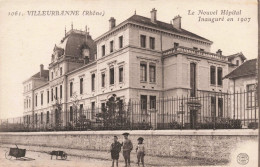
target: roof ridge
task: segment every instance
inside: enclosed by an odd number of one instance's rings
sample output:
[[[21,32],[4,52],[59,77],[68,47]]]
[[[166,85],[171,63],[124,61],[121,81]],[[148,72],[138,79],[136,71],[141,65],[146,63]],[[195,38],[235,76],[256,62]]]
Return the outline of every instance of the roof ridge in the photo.
[[[213,42],[212,41],[194,33],[183,28],[178,29],[176,28],[170,23],[165,22],[160,20],[156,20],[156,22],[155,23],[151,22],[149,17],[146,17],[141,15],[133,14],[132,16],[125,20],[128,21],[132,21],[131,19],[135,17],[140,17],[144,19],[146,19],[150,21],[149,23],[153,23],[155,25],[160,26],[159,24],[162,24],[166,25],[170,27],[171,25],[172,30],[173,30],[180,33],[185,33],[185,32],[189,34],[180,34],[183,35],[192,36],[192,34],[194,38],[200,38],[201,40],[205,40],[209,42]],[[160,27],[158,28],[165,29],[165,26],[164,28]],[[156,23],[160,23],[158,24]]]

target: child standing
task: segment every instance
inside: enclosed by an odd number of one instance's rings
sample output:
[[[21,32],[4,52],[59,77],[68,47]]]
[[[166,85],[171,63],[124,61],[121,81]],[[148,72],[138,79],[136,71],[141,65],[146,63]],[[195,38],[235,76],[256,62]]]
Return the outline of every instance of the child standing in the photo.
[[[121,145],[118,141],[118,137],[116,136],[114,136],[114,141],[111,145],[110,149],[112,161],[112,167],[114,167],[114,161],[116,161],[116,167],[118,167],[119,152],[121,151]]]
[[[128,139],[128,137],[129,133],[123,133],[124,139],[123,144],[122,142],[123,150],[123,154],[125,161],[125,167],[130,167],[130,154],[133,148],[133,146],[131,140]]]
[[[144,167],[144,163],[145,149],[143,142],[144,139],[141,137],[139,137],[138,140],[138,144],[136,148],[137,156],[137,163],[139,167],[140,160],[141,160],[143,167]]]

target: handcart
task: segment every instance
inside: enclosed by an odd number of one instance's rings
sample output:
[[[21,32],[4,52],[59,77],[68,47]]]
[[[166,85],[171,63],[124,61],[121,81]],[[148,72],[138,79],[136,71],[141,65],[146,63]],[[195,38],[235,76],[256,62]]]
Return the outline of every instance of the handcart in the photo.
[[[10,150],[8,151],[6,151],[5,156],[5,158],[9,160],[13,158],[11,157],[15,157],[16,159],[27,160],[27,157],[25,157],[26,151],[26,149],[19,149],[17,145],[16,144],[16,148],[10,148]],[[29,159],[31,159],[30,157]]]

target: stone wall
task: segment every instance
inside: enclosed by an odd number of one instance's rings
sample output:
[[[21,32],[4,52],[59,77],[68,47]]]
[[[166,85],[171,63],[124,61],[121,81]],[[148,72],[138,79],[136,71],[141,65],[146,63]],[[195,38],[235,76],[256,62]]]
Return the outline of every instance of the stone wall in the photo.
[[[132,141],[135,149],[137,142],[137,138],[141,136],[145,138],[144,142],[146,146],[147,154],[152,156],[175,157],[195,158],[208,160],[229,162],[233,151],[237,149],[237,146],[247,142],[257,142],[258,136],[257,130],[250,130],[245,130],[173,130],[167,130],[155,131],[151,130],[143,131],[129,131],[130,135],[129,137]],[[0,144],[7,144],[28,145],[37,146],[42,146],[88,150],[93,150],[104,151],[108,150],[114,135],[118,135],[120,143],[123,140],[122,131],[86,131],[82,132],[30,132],[14,133],[0,133]]]

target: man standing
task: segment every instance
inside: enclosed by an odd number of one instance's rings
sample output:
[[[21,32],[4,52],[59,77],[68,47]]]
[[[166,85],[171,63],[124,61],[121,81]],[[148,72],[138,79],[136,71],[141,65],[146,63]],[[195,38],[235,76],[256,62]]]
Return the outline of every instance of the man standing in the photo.
[[[125,167],[130,167],[130,154],[133,148],[133,144],[132,144],[131,140],[128,139],[129,133],[123,133],[124,139],[123,144],[122,142],[123,148],[123,156],[125,160]]]

